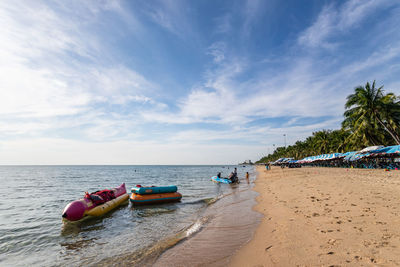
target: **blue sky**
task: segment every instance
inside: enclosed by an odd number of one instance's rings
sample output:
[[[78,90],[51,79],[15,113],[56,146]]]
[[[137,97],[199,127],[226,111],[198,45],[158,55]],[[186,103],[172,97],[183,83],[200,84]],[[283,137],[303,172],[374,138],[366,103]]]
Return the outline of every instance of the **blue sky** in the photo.
[[[21,1],[0,1],[0,142],[0,164],[226,164],[240,162],[247,159],[256,160],[284,143],[283,133],[287,136],[287,144],[302,140],[317,130],[340,128],[345,100],[355,87],[374,80],[388,91],[400,94],[400,2],[394,0],[306,1],[178,1]]]

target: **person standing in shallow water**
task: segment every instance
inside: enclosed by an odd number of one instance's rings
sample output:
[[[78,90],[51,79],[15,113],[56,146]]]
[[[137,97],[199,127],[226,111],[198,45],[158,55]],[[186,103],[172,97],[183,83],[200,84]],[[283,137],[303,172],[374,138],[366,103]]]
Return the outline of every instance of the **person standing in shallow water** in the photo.
[[[228,178],[229,179],[233,182],[231,183],[240,182],[238,181],[237,172],[237,168],[234,168],[234,169],[233,173],[232,171]]]
[[[234,180],[232,181],[237,182],[238,182],[239,178],[238,180],[237,172],[237,168],[234,168],[234,173],[233,171],[234,175]]]
[[[270,165],[271,164],[267,163],[265,165],[266,170],[270,170]]]

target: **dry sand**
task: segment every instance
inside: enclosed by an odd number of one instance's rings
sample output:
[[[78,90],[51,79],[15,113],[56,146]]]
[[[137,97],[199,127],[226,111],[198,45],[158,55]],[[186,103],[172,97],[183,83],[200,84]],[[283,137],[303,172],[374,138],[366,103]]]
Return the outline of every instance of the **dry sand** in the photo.
[[[265,216],[251,241],[239,250],[231,262],[231,266],[393,266],[400,265],[400,171],[394,171],[332,168],[318,168],[282,169],[276,167],[267,172],[264,167],[257,167],[258,174],[255,190],[261,194],[257,197],[258,204],[254,208]]]

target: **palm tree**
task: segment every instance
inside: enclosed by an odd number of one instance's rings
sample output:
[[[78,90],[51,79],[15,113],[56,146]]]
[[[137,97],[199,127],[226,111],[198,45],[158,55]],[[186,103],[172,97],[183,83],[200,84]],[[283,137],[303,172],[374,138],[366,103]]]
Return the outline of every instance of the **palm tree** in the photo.
[[[330,136],[330,131],[326,130],[324,130],[317,132],[313,133],[314,137],[314,143],[313,141],[315,151],[319,154],[325,154],[329,152]]]
[[[378,145],[379,143],[384,141],[384,135],[381,131],[382,127],[392,137],[397,144],[400,144],[400,138],[396,131],[400,116],[400,106],[399,102],[396,102],[396,97],[391,93],[384,95],[383,86],[379,88],[375,88],[375,80],[371,86],[367,81],[365,87],[361,86],[355,88],[355,93],[348,96],[345,106],[346,110],[344,113],[345,119],[342,124],[345,129],[349,129],[353,132],[349,139],[361,139],[366,144]]]
[[[384,104],[382,112],[382,118],[386,121],[386,125],[388,129],[392,132],[397,133],[399,132],[400,116],[400,103],[397,98],[393,93],[389,93],[382,100]]]
[[[350,134],[346,131],[342,129],[338,130],[336,130],[332,131],[330,135],[331,139],[330,144],[330,153],[332,153],[337,152],[342,153],[346,151],[348,147],[348,143],[346,141],[347,138]]]

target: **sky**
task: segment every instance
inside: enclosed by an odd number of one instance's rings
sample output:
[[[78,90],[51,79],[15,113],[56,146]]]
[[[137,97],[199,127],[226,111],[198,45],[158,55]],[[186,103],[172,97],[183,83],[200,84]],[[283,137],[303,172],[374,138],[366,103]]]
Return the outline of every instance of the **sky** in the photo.
[[[178,0],[146,1],[69,0],[65,1],[17,0],[12,1],[0,0],[0,108],[0,164],[235,164],[249,159],[255,161],[273,151],[277,147],[292,144],[321,129],[340,129],[346,98],[358,86],[374,80],[387,91],[400,95],[400,2],[396,0],[351,0],[347,1],[299,0],[182,1]]]

